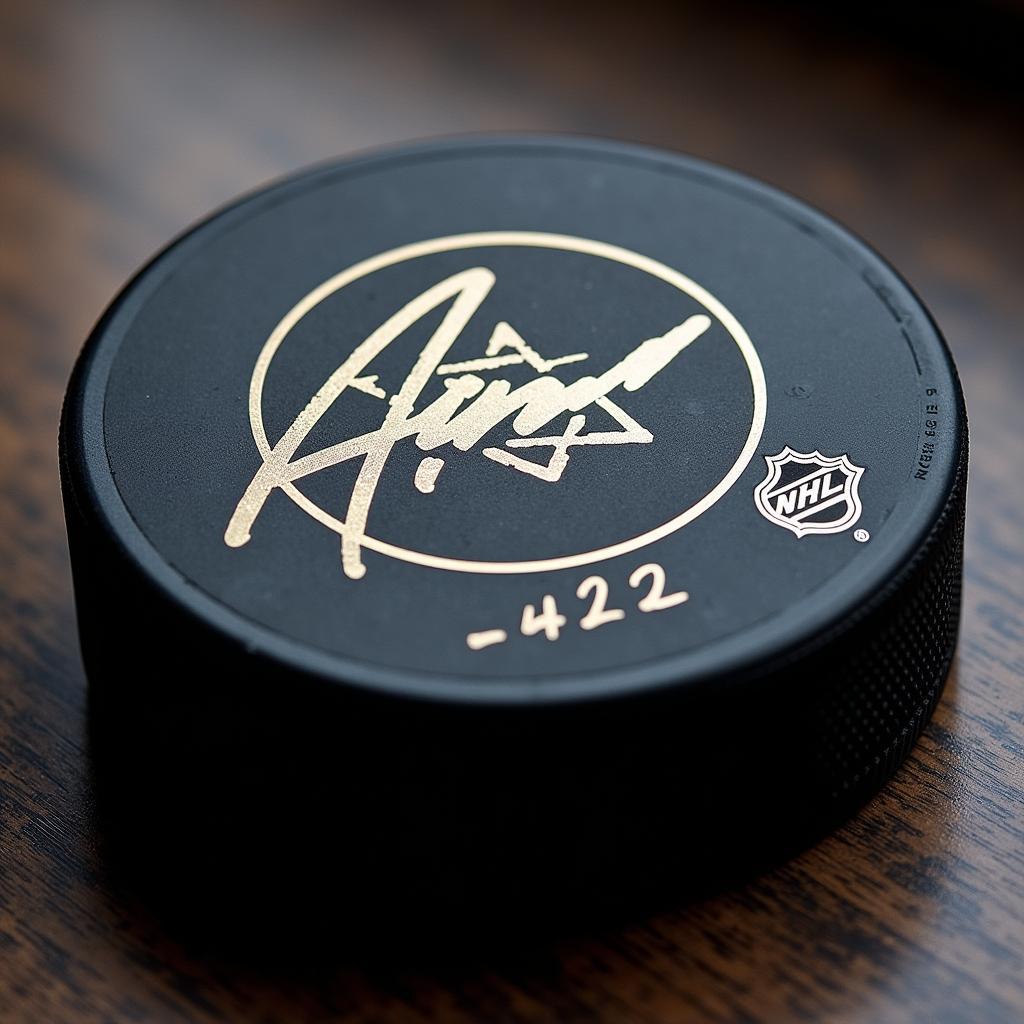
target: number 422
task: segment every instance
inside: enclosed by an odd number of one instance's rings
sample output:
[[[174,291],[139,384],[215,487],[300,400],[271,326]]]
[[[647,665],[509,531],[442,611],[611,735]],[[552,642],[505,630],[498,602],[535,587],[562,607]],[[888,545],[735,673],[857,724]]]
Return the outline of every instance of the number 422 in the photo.
[[[656,563],[647,563],[634,570],[628,581],[630,588],[639,589],[649,580],[648,590],[636,605],[639,611],[647,613],[668,609],[686,602],[690,596],[684,591],[665,594],[666,575],[664,568]],[[581,630],[590,631],[612,622],[624,619],[626,615],[625,609],[608,607],[609,585],[602,576],[592,575],[583,580],[576,589],[576,596],[581,600],[591,599],[590,607],[578,623]],[[549,641],[557,640],[568,619],[559,611],[555,598],[549,594],[542,598],[540,613],[532,603],[524,605],[520,626],[521,635],[531,636],[543,633]],[[505,630],[488,630],[480,633],[472,633],[467,636],[467,646],[476,650],[507,640]]]

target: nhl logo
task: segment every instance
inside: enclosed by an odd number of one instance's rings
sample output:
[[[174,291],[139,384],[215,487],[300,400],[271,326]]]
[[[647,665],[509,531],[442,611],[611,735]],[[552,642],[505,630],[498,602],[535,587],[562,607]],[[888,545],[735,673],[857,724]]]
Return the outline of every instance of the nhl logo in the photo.
[[[812,534],[835,534],[845,530],[858,521],[862,511],[857,485],[866,469],[854,465],[845,454],[830,458],[817,451],[803,455],[786,446],[779,454],[765,457],[769,473],[754,491],[755,502],[759,510],[769,521],[792,531],[798,538]]]

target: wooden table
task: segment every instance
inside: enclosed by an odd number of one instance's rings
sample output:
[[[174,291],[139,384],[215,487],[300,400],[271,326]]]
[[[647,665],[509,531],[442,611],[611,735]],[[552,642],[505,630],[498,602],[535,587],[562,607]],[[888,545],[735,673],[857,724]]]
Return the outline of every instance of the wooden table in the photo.
[[[612,15],[561,5],[361,5],[117,2],[25,3],[0,7],[0,227],[0,1019],[25,1021],[287,1019],[504,1021],[833,1020],[1011,1021],[1024,1019],[1024,352],[1024,147],[1020,82],[1000,59],[1022,19],[1011,7],[922,39],[906,19],[896,34],[866,23],[847,33],[803,7],[789,12],[720,4],[683,8],[640,1]],[[56,470],[56,427],[64,384],[79,345],[118,285],[170,235],[240,191],[314,160],[401,138],[486,128],[557,129],[638,138],[725,162],[794,192],[855,227],[905,271],[946,331],[966,383],[973,442],[964,621],[958,665],[932,724],[892,783],[841,831],[772,873],[694,905],[666,909],[644,920],[453,960],[346,958],[303,964],[259,963],[172,933],[121,888],[98,854],[84,744],[84,699]]]

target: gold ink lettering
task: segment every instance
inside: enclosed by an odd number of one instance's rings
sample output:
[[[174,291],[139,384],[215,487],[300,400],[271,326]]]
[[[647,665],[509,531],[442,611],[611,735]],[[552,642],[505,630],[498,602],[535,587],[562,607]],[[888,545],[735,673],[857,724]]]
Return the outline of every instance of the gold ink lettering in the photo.
[[[425,457],[419,464],[415,476],[415,486],[421,493],[428,494],[434,491],[436,479],[444,465],[444,460],[432,457]]]
[[[499,629],[492,629],[468,634],[466,638],[466,644],[472,651],[481,650],[487,647],[507,641],[507,634],[505,630]]]
[[[578,446],[652,442],[653,436],[607,396],[618,387],[635,393],[711,326],[710,317],[695,313],[660,337],[645,340],[600,376],[583,376],[568,385],[550,374],[550,369],[590,358],[583,352],[554,359],[543,358],[504,321],[494,328],[483,359],[443,365],[442,361],[495,284],[495,276],[488,268],[477,267],[451,275],[407,303],[364,340],[328,378],[265,457],[230,517],[223,539],[232,548],[248,543],[253,525],[272,491],[353,458],[363,459],[340,529],[342,567],[348,578],[359,579],[366,573],[361,554],[368,518],[380,477],[397,442],[410,437],[421,451],[431,451],[449,443],[459,451],[470,451],[490,431],[511,417],[515,436],[506,440],[506,448],[488,447],[481,453],[493,461],[550,483],[560,479],[569,462],[569,449]],[[450,306],[397,393],[391,396],[381,427],[297,459],[294,454],[319,420],[349,387],[381,399],[387,397],[376,376],[363,372],[384,349],[431,311],[449,302]],[[470,371],[513,365],[513,361],[532,367],[539,376],[517,388],[501,378],[487,383]],[[586,408],[600,406],[623,430],[584,433]],[[424,493],[430,493],[444,460],[424,460],[417,471],[415,485]],[[424,389],[434,374],[447,374],[444,393],[418,412],[413,411]],[[546,446],[553,449],[548,463],[536,463],[506,450]],[[538,438],[535,433],[566,412],[575,413],[562,433]],[[510,347],[514,355],[499,355]]]
[[[638,603],[638,609],[643,612],[651,612],[667,609],[688,601],[689,597],[688,592],[682,591],[667,595],[664,594],[666,576],[664,568],[656,563],[650,563],[639,567],[632,573],[628,581],[631,588],[637,589],[646,578],[650,577],[652,581],[649,591]]]
[[[622,609],[607,609],[606,605],[609,589],[607,581],[601,576],[593,575],[582,581],[576,591],[576,596],[583,601],[593,591],[594,597],[591,607],[585,616],[581,619],[579,624],[582,629],[589,631],[607,623],[624,619],[626,612]]]
[[[536,612],[535,608],[531,603],[524,606],[521,622],[521,633],[525,636],[531,636],[543,631],[549,641],[556,641],[560,634],[561,627],[566,624],[566,617],[558,612],[556,601],[552,595],[544,595],[542,602],[542,610],[540,616]]]

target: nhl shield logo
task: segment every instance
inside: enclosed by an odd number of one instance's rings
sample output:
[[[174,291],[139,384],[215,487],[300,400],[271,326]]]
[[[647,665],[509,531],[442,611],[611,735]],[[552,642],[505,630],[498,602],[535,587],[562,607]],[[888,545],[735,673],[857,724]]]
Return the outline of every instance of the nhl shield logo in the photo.
[[[766,457],[768,474],[754,491],[755,502],[759,510],[769,521],[792,531],[798,538],[813,534],[834,534],[844,531],[858,521],[862,511],[857,485],[866,469],[853,464],[846,454],[829,458],[816,451],[804,455],[786,446],[779,454]]]

